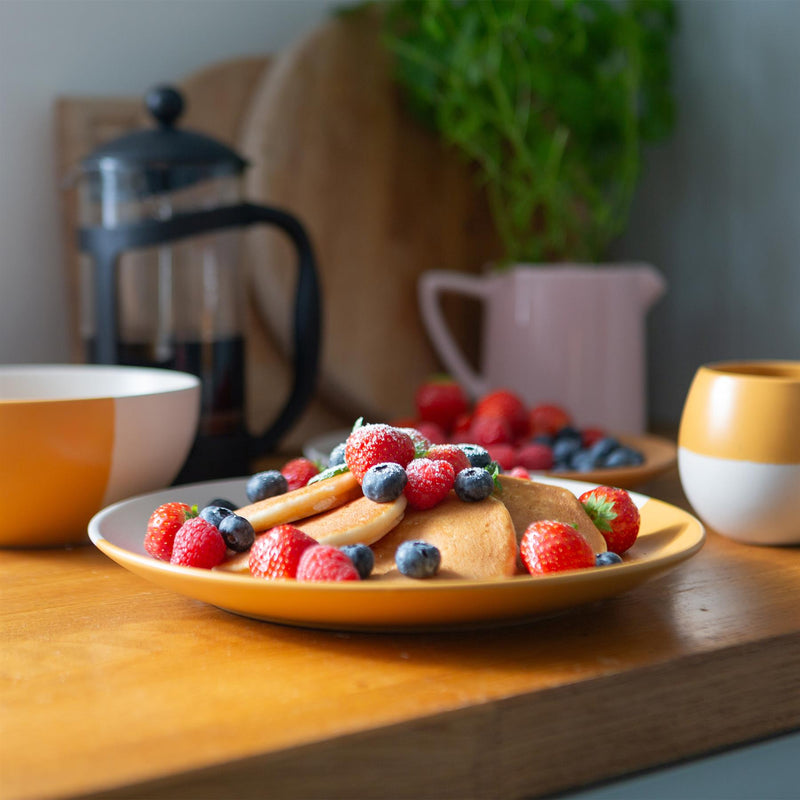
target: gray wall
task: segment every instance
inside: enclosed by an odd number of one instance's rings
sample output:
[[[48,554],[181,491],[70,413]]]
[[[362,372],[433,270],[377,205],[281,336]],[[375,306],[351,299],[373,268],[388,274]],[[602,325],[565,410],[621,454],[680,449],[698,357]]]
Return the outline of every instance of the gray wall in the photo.
[[[675,82],[680,118],[671,142],[649,152],[628,235],[615,245],[614,256],[648,260],[665,272],[670,290],[650,314],[650,405],[654,422],[675,425],[695,366],[709,360],[739,357],[800,358],[800,274],[796,262],[800,253],[800,0],[686,0],[680,3],[681,30],[675,45]],[[137,94],[156,81],[179,78],[211,62],[244,54],[275,51],[293,41],[337,4],[331,0],[0,0],[0,364],[67,360],[65,299],[53,158],[51,108],[57,94]]]
[[[800,358],[800,48],[800,3],[795,0],[690,0],[679,4],[681,29],[674,48],[675,89],[680,112],[676,131],[669,143],[650,151],[628,232],[614,249],[617,255],[647,260],[662,270],[669,283],[668,293],[651,312],[649,320],[649,386],[651,419],[661,424],[676,425],[692,375],[700,363],[722,359],[759,358]]]

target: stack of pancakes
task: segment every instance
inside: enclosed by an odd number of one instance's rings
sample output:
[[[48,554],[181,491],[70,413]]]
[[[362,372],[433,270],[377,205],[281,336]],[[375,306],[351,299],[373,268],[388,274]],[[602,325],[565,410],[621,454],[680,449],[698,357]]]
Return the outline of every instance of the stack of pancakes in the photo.
[[[376,503],[364,497],[354,475],[345,472],[299,489],[240,508],[236,513],[248,519],[257,531],[263,534],[276,525],[290,523],[321,543],[337,546],[360,543],[371,546],[375,557],[374,578],[402,578],[393,559],[399,545],[405,540],[421,540],[436,546],[441,554],[440,578],[492,579],[510,576],[525,571],[519,560],[519,543],[528,526],[536,520],[557,520],[574,526],[587,540],[595,553],[606,551],[605,541],[576,497],[564,488],[501,475],[498,486],[493,495],[479,502],[463,502],[452,491],[444,501],[432,509],[421,511],[408,508],[404,495],[389,503]],[[249,573],[247,552],[235,555],[216,569]]]

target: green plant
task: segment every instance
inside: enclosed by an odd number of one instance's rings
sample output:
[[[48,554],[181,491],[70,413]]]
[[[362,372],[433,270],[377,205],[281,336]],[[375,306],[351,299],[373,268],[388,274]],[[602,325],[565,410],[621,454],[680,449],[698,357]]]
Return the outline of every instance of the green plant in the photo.
[[[642,143],[666,137],[673,125],[669,48],[677,17],[671,0],[631,0],[625,4],[603,0],[395,0],[385,6],[383,40],[396,59],[396,77],[417,114],[476,166],[479,180],[486,186],[493,216],[508,262],[575,260],[596,261],[625,226],[640,169]]]

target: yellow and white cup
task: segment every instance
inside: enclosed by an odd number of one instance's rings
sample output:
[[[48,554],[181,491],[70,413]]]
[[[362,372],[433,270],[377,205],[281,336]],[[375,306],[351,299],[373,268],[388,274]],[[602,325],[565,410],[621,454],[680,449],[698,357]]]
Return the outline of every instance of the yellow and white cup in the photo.
[[[749,544],[770,545],[800,544],[800,361],[741,361],[702,365],[695,375],[685,401],[678,437],[678,467],[684,492],[695,511],[711,529],[730,538]]]
[[[25,365],[0,367],[0,506],[3,510],[0,537],[1,547],[42,547],[88,542],[87,524],[93,515],[105,506],[123,498],[168,486],[175,479],[191,448],[198,426],[200,406],[200,381],[193,375],[171,370],[93,365]]]

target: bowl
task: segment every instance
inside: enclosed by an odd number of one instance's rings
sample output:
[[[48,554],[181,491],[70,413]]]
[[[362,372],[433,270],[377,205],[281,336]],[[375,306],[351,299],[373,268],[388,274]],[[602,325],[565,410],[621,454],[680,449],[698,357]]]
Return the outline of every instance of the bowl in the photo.
[[[200,383],[198,377],[173,370],[99,365],[24,365],[0,367],[0,502],[4,510],[0,536],[0,547],[46,547],[88,542],[87,523],[98,510],[121,499],[168,486],[174,480],[187,457],[197,431],[200,406]]]
[[[694,510],[712,530],[743,543],[762,545],[800,545],[800,516],[797,509],[800,498],[800,361],[738,361],[703,365],[696,372],[685,401],[678,435],[678,468],[683,489]]]

